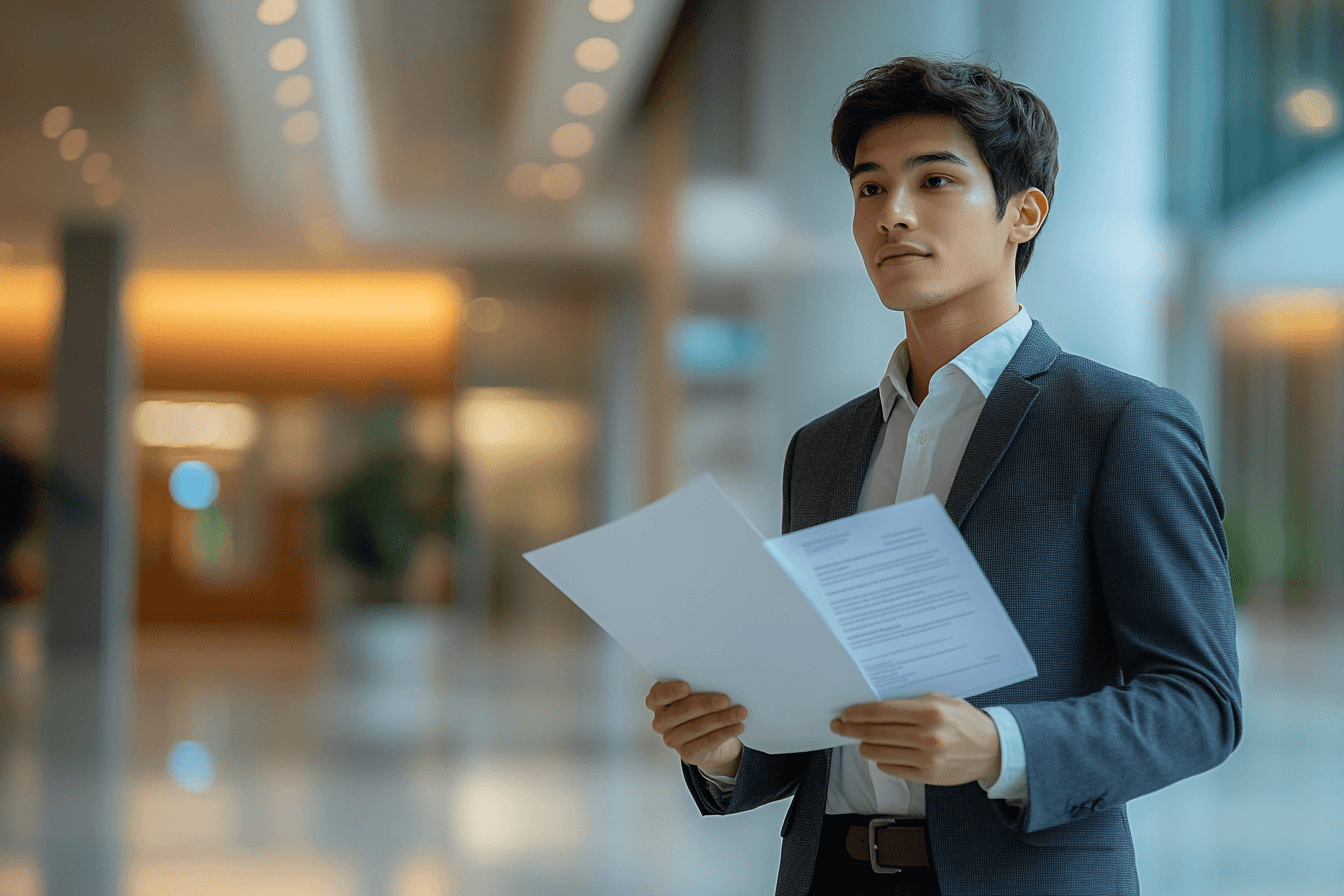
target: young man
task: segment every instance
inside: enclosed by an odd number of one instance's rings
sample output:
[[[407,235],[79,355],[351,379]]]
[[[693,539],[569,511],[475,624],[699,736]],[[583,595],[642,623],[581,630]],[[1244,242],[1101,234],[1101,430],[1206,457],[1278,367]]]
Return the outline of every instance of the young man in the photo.
[[[877,388],[796,432],[784,463],[784,532],[891,503],[935,493],[958,527],[1036,660],[1038,677],[966,701],[938,694],[852,706],[831,724],[851,745],[806,754],[766,755],[741,745],[748,712],[721,694],[691,694],[683,682],[656,683],[647,696],[655,730],[681,756],[688,784],[703,814],[731,814],[791,795],[777,894],[1131,894],[1139,890],[1125,803],[1222,763],[1239,741],[1241,725],[1233,610],[1221,520],[1224,506],[1208,464],[1198,415],[1180,394],[1064,352],[1016,301],[1016,289],[1053,199],[1058,139],[1051,115],[1038,97],[981,65],[906,57],[873,70],[850,87],[832,125],[834,154],[851,176],[854,238],[883,305],[904,315],[906,332]]]

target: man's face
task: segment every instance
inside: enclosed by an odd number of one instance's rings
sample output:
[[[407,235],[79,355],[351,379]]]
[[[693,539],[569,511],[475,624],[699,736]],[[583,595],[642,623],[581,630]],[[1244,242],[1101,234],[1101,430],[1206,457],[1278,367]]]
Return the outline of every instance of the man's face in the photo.
[[[1021,233],[1014,230],[1020,198],[1011,199],[1003,219],[999,220],[992,178],[974,143],[953,116],[937,114],[906,115],[868,130],[859,141],[851,183],[854,200],[853,233],[870,277],[885,307],[898,311],[922,311],[962,297],[974,302],[979,295],[991,301],[1005,286],[1013,294],[1013,264]]]

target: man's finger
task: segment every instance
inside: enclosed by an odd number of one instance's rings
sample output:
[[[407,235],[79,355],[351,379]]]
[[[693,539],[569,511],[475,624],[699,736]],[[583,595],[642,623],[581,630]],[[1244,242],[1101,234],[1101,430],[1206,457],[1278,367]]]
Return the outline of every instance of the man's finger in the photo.
[[[924,729],[915,725],[887,723],[875,724],[856,724],[835,720],[831,723],[831,730],[838,735],[869,743],[916,748],[925,748],[932,745],[928,743],[929,733]]]
[[[882,745],[866,742],[860,745],[859,752],[862,757],[877,762],[880,766],[885,765],[912,769],[921,768],[928,757],[927,753],[907,747]]]
[[[923,698],[902,700],[887,700],[855,705],[842,710],[840,720],[847,723],[872,723],[916,725],[935,721],[941,710]]]
[[[693,719],[729,709],[731,702],[727,696],[722,694],[695,694],[670,704],[655,712],[653,727],[657,733],[664,734]]]
[[[652,686],[646,699],[646,707],[655,711],[690,695],[690,687],[685,681],[673,681],[671,682],[657,682]]]
[[[665,744],[674,749],[681,749],[691,742],[720,730],[737,726],[745,720],[747,713],[744,707],[736,706],[725,710],[696,718],[668,730],[664,737]]]
[[[744,732],[745,727],[741,722],[716,730],[699,738],[675,748],[680,755],[693,757],[706,755],[716,749],[723,743],[732,737],[740,735]]]

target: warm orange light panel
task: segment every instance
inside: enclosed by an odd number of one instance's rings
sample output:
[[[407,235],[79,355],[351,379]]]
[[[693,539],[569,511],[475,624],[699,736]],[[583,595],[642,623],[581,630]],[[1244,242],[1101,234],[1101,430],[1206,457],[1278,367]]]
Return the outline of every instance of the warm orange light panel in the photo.
[[[1269,293],[1244,306],[1227,309],[1223,315],[1224,332],[1228,339],[1243,348],[1310,352],[1332,349],[1344,341],[1344,297],[1325,290],[1307,290],[1300,292]]]
[[[0,384],[11,387],[24,388],[36,387],[46,380],[51,337],[53,333],[62,291],[62,278],[56,268],[45,266],[0,266]]]
[[[127,287],[128,313],[140,345],[146,389],[223,389],[262,394],[299,394],[328,389],[369,390],[397,387],[436,394],[447,387],[462,301],[460,291],[448,276],[433,272],[303,272],[150,270],[134,275]]]

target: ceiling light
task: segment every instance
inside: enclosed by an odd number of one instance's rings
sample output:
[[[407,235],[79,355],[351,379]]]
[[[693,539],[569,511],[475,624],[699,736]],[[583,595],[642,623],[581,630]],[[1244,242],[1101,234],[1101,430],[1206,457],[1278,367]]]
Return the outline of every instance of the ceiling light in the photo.
[[[531,198],[540,194],[544,167],[539,164],[530,162],[517,165],[508,176],[507,183],[510,193],[519,198]]]
[[[588,7],[590,14],[600,21],[608,23],[615,23],[623,21],[633,12],[634,6],[633,0],[590,0]]]
[[[575,51],[575,60],[583,69],[594,72],[603,72],[613,67],[619,59],[619,49],[615,43],[609,39],[601,37],[594,37],[585,40],[578,45]]]
[[[591,150],[594,142],[593,132],[589,127],[581,123],[573,122],[561,126],[554,131],[550,139],[550,146],[555,153],[563,158],[578,158]]]
[[[41,128],[43,135],[50,139],[55,139],[61,136],[70,126],[73,120],[73,113],[70,107],[62,105],[51,108],[43,117]]]
[[[121,198],[124,192],[124,182],[118,177],[114,175],[109,175],[100,180],[94,187],[94,197],[97,204],[101,207],[109,207],[117,203]]]
[[[65,132],[61,137],[58,146],[58,151],[61,158],[66,161],[73,161],[79,158],[88,147],[88,134],[84,129],[76,128]]]
[[[607,92],[602,86],[593,82],[584,81],[573,85],[565,92],[563,102],[566,109],[573,114],[581,116],[591,115],[600,111],[605,105],[607,101]]]
[[[318,134],[320,130],[320,120],[316,113],[310,110],[303,110],[289,117],[284,126],[284,136],[287,141],[295,145],[304,145],[312,141]]]
[[[284,72],[292,71],[305,61],[307,57],[308,49],[304,41],[296,37],[289,37],[279,41],[271,48],[268,58],[270,66],[277,71]]]
[[[570,199],[577,194],[582,185],[582,174],[575,166],[569,163],[561,163],[548,167],[542,174],[540,185],[542,193],[551,199],[560,200]]]
[[[109,154],[102,152],[97,152],[89,155],[85,160],[82,167],[82,179],[89,184],[96,184],[105,178],[110,173],[112,161]]]
[[[294,108],[303,104],[309,100],[313,93],[313,81],[305,74],[296,74],[288,77],[277,86],[274,96],[277,104],[283,108]]]
[[[282,24],[294,16],[297,10],[297,0],[263,0],[257,8],[257,18],[262,24],[273,25]]]
[[[1324,134],[1333,131],[1339,120],[1338,105],[1335,98],[1327,88],[1311,87],[1295,91],[1284,100],[1284,109],[1288,117],[1295,127],[1304,133],[1312,135]]]

